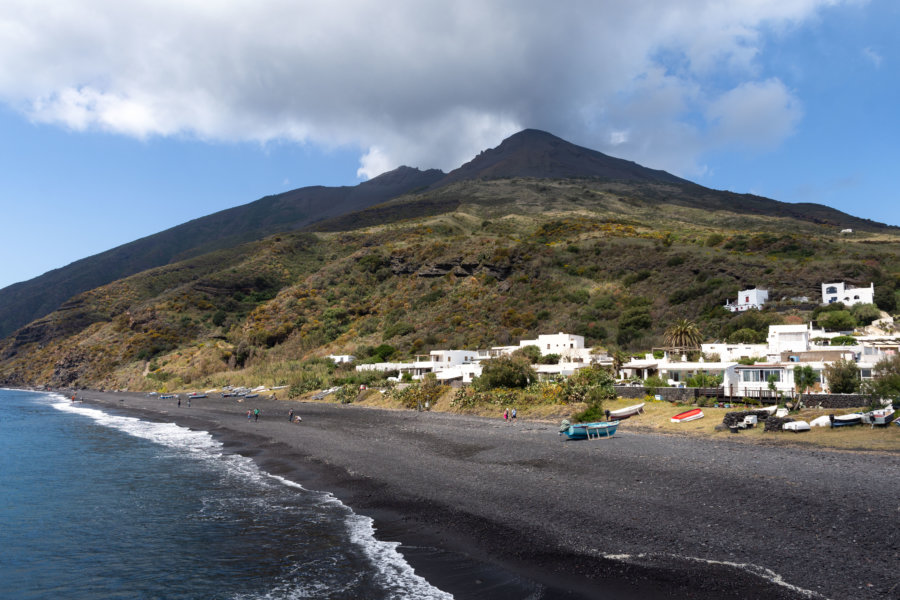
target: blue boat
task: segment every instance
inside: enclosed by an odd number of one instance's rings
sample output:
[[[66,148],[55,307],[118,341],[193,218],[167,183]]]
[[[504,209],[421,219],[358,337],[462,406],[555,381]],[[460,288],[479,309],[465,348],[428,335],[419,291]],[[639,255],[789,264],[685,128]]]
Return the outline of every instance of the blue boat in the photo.
[[[615,434],[619,422],[618,420],[598,422],[570,424],[567,420],[562,423],[560,430],[560,434],[565,436],[569,439],[596,439],[610,437]]]

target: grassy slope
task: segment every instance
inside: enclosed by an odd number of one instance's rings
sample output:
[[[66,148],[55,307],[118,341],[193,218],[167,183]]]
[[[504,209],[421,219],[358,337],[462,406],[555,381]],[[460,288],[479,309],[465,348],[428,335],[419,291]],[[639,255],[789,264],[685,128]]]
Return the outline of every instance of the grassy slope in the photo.
[[[295,383],[307,376],[302,360],[330,353],[368,355],[373,347],[389,343],[401,358],[439,348],[470,348],[512,343],[541,333],[564,331],[585,335],[588,343],[638,350],[660,344],[664,328],[678,317],[695,318],[708,338],[747,324],[719,308],[741,288],[767,287],[772,298],[806,295],[816,300],[821,280],[839,280],[895,288],[900,270],[896,233],[889,229],[840,237],[837,225],[773,216],[695,209],[682,188],[659,184],[638,186],[587,181],[502,180],[460,183],[323,224],[319,233],[289,233],[142,273],[82,294],[57,311],[23,329],[0,346],[0,379],[15,384],[44,383],[151,389],[216,386],[225,383]],[[765,313],[755,327],[793,314],[785,305],[782,313]],[[660,204],[660,197],[677,197],[676,203]]]

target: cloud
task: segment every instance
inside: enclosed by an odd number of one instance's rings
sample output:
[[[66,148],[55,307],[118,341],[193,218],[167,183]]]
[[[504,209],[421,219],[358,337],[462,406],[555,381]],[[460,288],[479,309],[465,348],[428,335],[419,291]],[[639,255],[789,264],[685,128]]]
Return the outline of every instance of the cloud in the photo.
[[[802,116],[802,109],[798,101],[786,88],[782,82],[776,79],[771,79],[763,82],[752,82],[744,83],[722,94],[711,103],[707,111],[707,116],[711,126],[712,135],[722,145],[737,145],[752,149],[766,149],[774,147],[791,134]]]
[[[876,68],[880,67],[883,60],[883,56],[871,47],[867,47],[862,50],[863,56],[873,64]]]
[[[760,75],[757,63],[763,33],[804,23],[837,0],[736,0],[729,2],[647,0],[625,3],[614,0],[569,0],[551,5],[537,0],[460,0],[450,3],[341,1],[207,0],[7,0],[0,5],[0,100],[36,121],[81,130],[101,130],[134,137],[184,136],[212,142],[283,140],[360,149],[360,176],[368,177],[400,164],[450,169],[523,127],[541,128],[583,144],[683,174],[703,172],[699,157],[717,145],[769,147],[788,135],[800,119],[799,101],[780,81]]]

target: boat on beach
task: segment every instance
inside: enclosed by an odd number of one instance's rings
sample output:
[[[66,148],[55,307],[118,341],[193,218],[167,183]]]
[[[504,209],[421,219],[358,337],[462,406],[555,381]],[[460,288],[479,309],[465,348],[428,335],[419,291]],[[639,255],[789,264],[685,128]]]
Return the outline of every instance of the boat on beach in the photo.
[[[887,408],[867,412],[862,414],[862,422],[866,424],[870,424],[872,427],[889,425],[895,412],[894,407],[885,407]]]
[[[829,417],[832,428],[837,427],[857,425],[862,423],[862,413],[851,413],[848,414],[836,416],[832,414]]]
[[[644,409],[645,403],[640,403],[631,406],[615,410],[606,410],[607,419],[610,421],[615,420],[623,420],[635,415],[643,413]]]
[[[809,422],[811,427],[830,427],[831,423],[830,416],[828,415],[825,415],[818,417]]]
[[[607,437],[612,437],[615,433],[619,422],[618,420],[598,422],[582,423],[571,424],[566,420],[564,420],[560,429],[560,434],[566,436],[569,440],[580,439],[597,439]]]
[[[783,424],[782,428],[786,431],[792,431],[796,433],[812,430],[810,424],[805,421],[799,420],[788,422]]]
[[[679,423],[691,421],[699,419],[705,416],[703,412],[700,408],[696,408],[688,411],[683,412],[671,417],[670,421],[674,423]]]

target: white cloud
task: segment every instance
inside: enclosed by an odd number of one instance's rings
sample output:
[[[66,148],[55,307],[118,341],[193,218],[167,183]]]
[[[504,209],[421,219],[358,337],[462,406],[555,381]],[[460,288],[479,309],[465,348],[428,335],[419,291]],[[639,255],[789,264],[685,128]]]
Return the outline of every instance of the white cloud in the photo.
[[[798,101],[786,88],[782,82],[776,79],[772,79],[762,82],[750,82],[744,83],[721,95],[710,104],[707,114],[711,127],[712,134],[721,144],[747,147],[753,149],[767,149],[775,146],[791,134],[802,116],[802,109]]]
[[[883,56],[871,47],[865,47],[862,52],[864,57],[871,62],[876,68],[880,67],[883,60]]]
[[[140,138],[179,135],[210,141],[283,140],[360,148],[360,175],[369,177],[400,164],[450,169],[523,127],[537,127],[590,146],[683,174],[702,173],[699,156],[719,144],[768,147],[790,133],[801,113],[790,89],[757,73],[762,31],[800,25],[837,0],[736,0],[729,2],[646,0],[625,3],[614,0],[571,0],[553,4],[536,0],[460,0],[450,3],[342,1],[208,0],[4,0],[0,10],[0,100],[39,121],[81,130],[97,129]]]

